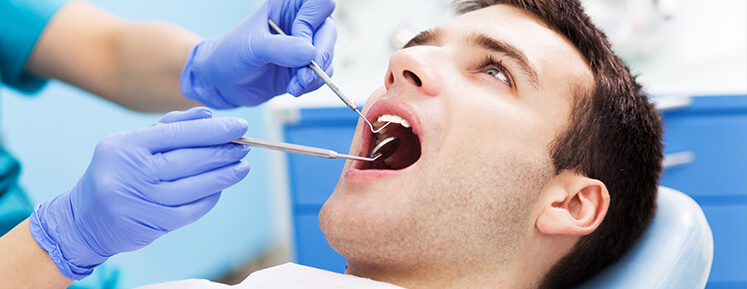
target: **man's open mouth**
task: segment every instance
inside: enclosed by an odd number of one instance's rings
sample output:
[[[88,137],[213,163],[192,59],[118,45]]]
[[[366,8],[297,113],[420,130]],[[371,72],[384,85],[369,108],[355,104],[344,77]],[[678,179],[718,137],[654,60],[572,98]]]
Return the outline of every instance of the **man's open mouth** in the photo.
[[[421,157],[421,146],[419,138],[412,128],[409,121],[397,115],[389,114],[385,114],[378,117],[373,124],[375,129],[377,130],[389,122],[382,130],[368,138],[369,142],[367,147],[364,145],[366,156],[380,143],[386,139],[392,137],[398,138],[401,142],[399,148],[390,156],[384,158],[380,158],[372,162],[363,163],[359,168],[363,170],[375,169],[382,170],[398,170],[406,168],[415,163]]]

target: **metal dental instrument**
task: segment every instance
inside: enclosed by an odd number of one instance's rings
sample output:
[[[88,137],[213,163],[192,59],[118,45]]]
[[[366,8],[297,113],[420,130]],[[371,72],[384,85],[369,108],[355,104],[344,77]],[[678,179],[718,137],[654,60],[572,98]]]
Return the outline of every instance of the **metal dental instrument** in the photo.
[[[299,145],[286,143],[269,141],[265,140],[246,137],[243,137],[231,143],[248,145],[250,146],[286,152],[306,155],[331,159],[338,158],[342,158],[363,161],[373,161],[379,158],[381,156],[377,156],[369,158],[344,154],[340,154],[332,150]]]
[[[356,156],[338,153],[332,150],[312,147],[300,145],[278,142],[246,137],[243,137],[231,143],[247,145],[254,147],[286,152],[305,155],[331,159],[338,158],[342,158],[363,161],[373,161],[379,158],[381,155],[369,158],[360,156]],[[163,125],[163,123],[158,123],[158,122],[153,125]]]
[[[370,128],[373,133],[377,133],[381,131],[384,127],[388,126],[392,122],[388,122],[383,126],[378,129],[374,129],[373,125],[366,118],[352,101],[333,83],[331,79],[321,68],[313,59],[308,67],[312,69],[323,81],[338,97],[348,107],[354,111],[368,124]],[[286,35],[282,30],[275,22],[270,19],[267,20],[269,24],[277,33],[282,35]]]
[[[383,160],[389,157],[394,154],[399,147],[401,143],[400,139],[396,137],[389,137],[377,145],[372,151],[370,155],[374,160],[379,159]]]

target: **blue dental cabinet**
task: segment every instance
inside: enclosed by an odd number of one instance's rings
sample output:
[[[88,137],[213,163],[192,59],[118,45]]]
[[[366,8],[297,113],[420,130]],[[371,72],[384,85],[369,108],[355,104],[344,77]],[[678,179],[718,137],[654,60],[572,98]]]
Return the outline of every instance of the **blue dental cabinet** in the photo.
[[[747,288],[747,95],[727,95],[669,98],[657,98],[665,124],[665,140],[666,166],[661,183],[690,195],[703,209],[713,232],[714,240],[714,259],[707,289]],[[329,160],[297,155],[288,155],[288,168],[290,179],[290,197],[294,239],[295,262],[342,273],[345,268],[345,259],[330,248],[318,226],[318,214],[321,207],[335,186],[344,164],[344,160]],[[357,118],[348,108],[326,108],[301,109],[297,121],[283,125],[283,131],[287,142],[327,148],[343,153],[347,153],[354,131]]]
[[[345,269],[345,259],[331,248],[326,241],[318,225],[318,214],[327,197],[332,193],[345,163],[345,159],[336,159],[332,160],[293,154],[288,154],[288,166],[290,185],[291,210],[294,236],[295,261],[301,264],[343,273]],[[299,121],[294,124],[285,125],[283,130],[286,142],[330,149],[342,153],[347,153],[357,124],[357,115],[346,107],[335,108],[301,109]]]

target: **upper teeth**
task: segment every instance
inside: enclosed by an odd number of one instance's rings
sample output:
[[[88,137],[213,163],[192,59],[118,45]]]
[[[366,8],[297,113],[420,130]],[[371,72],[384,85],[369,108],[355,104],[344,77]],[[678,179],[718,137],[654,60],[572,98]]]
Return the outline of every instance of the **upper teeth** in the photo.
[[[395,115],[381,115],[377,120],[374,125],[380,127],[384,125],[385,123],[389,122],[393,123],[397,123],[401,125],[406,128],[410,128],[410,125],[408,121],[403,119],[402,117]]]

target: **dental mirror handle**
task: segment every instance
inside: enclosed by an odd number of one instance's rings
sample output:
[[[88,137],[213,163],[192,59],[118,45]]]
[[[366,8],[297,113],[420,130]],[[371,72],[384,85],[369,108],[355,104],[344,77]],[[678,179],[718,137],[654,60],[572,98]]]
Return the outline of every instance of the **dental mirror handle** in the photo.
[[[243,137],[231,143],[247,145],[260,148],[268,149],[285,152],[305,155],[330,159],[341,158],[365,161],[375,161],[380,155],[371,158],[344,154],[340,154],[332,150],[299,145],[280,142],[276,142],[248,137]],[[153,126],[164,125],[164,123],[156,122]]]
[[[246,137],[243,137],[231,143],[248,145],[250,146],[286,152],[331,159],[337,158],[341,158],[365,161],[372,161],[377,158],[371,158],[344,154],[340,154],[332,150],[285,143]]]

